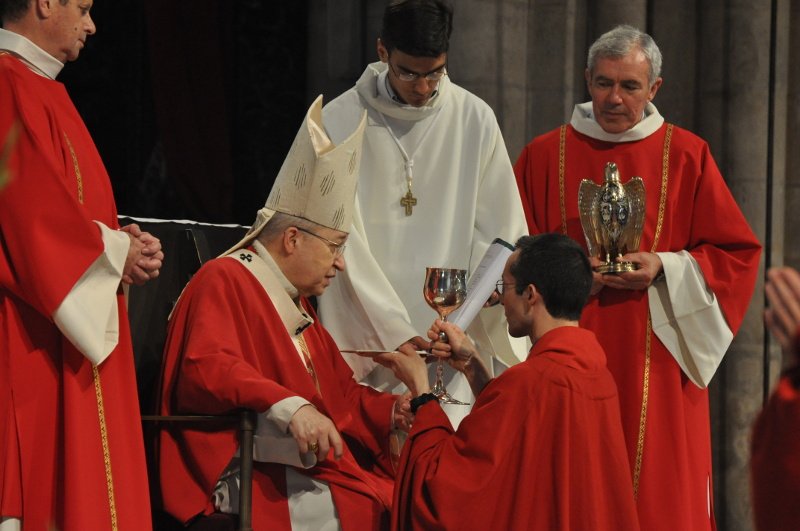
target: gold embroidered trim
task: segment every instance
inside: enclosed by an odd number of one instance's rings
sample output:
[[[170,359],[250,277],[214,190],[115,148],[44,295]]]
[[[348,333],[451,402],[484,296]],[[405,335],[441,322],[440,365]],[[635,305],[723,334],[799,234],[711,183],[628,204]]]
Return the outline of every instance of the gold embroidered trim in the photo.
[[[641,469],[649,395],[652,323],[648,312],[646,330],[645,361],[643,379],[643,392],[635,462],[634,467],[634,497],[637,498]],[[673,124],[667,124],[662,157],[662,169],[661,190],[656,230],[654,236],[651,252],[656,252],[658,242],[662,231],[666,205],[669,164],[669,156]],[[562,232],[567,235],[566,214],[565,181],[565,147],[566,125],[562,125],[560,131],[559,162],[559,185]]]
[[[104,462],[107,488],[111,520],[111,527],[112,531],[118,531],[118,525],[115,504],[114,487],[111,466],[111,461],[107,427],[104,410],[104,405],[98,367],[93,365],[93,377],[97,403]]]
[[[112,531],[118,531],[118,525],[115,501],[108,432],[104,410],[104,406],[99,371],[96,365],[92,368],[99,422],[108,497],[111,521],[111,527]],[[74,148],[65,131],[64,136],[73,162],[77,183],[77,197],[79,202],[83,205],[84,200],[82,176]]]
[[[566,124],[563,124],[560,129],[559,163],[559,188],[561,211],[561,218],[562,234],[567,235],[566,211],[565,198],[565,150]]]
[[[669,156],[673,126],[672,124],[667,124],[662,159],[662,182],[657,225],[652,247],[650,252],[656,252],[656,247],[662,230],[666,204],[669,163]]]
[[[648,315],[646,330],[646,341],[645,362],[643,378],[643,396],[640,417],[639,429],[637,441],[637,448],[633,474],[634,492],[634,500],[638,499],[638,490],[641,471],[644,441],[649,391],[650,369],[651,358],[650,354],[651,350],[651,337],[652,325],[650,316]]]
[[[84,201],[82,177],[77,158],[76,154],[72,145],[65,131],[64,133],[64,137],[70,152],[73,163],[77,181],[77,186],[78,200],[82,205]]]
[[[296,336],[306,363],[306,369],[314,384],[321,397],[321,391],[319,383],[315,369],[312,360],[311,355],[306,342],[303,335],[301,334]]]
[[[643,393],[640,420],[633,480],[634,485],[634,498],[638,500],[638,492],[644,443],[649,394],[652,325],[651,318],[648,311],[646,331],[646,339],[645,362],[643,378]],[[656,229],[650,252],[655,254],[662,229],[666,205],[669,165],[669,155],[673,125],[667,124],[662,157],[662,168],[661,191]]]

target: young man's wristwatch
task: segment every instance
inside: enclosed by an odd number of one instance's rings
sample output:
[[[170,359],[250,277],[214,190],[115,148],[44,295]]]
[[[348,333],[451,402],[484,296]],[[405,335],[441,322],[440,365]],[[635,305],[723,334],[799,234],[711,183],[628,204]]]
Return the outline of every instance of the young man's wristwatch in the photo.
[[[434,394],[430,393],[424,393],[419,396],[410,400],[410,409],[412,413],[416,413],[417,409],[424,404],[433,401],[437,401],[438,399]]]

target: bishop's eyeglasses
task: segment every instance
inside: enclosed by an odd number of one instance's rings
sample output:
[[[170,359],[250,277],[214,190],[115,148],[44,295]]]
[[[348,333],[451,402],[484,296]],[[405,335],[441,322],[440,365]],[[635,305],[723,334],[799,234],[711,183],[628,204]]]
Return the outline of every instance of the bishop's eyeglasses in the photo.
[[[299,227],[295,227],[300,231],[304,233],[308,234],[317,238],[328,244],[329,248],[332,253],[334,258],[337,258],[342,255],[346,247],[346,243],[338,243],[328,239],[313,232],[306,229]]]

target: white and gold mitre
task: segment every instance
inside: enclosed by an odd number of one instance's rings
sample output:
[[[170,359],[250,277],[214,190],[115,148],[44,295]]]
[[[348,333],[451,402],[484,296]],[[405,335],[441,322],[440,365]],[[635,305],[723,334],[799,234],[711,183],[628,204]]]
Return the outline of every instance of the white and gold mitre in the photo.
[[[303,218],[332,229],[348,232],[351,225],[358,172],[360,163],[363,133],[366,122],[366,112],[353,134],[335,147],[324,131],[322,120],[322,98],[320,94],[311,106],[276,179],[266,203],[265,208]]]
[[[349,232],[352,221],[356,188],[361,156],[362,140],[366,122],[366,110],[355,131],[338,145],[334,145],[324,130],[322,119],[322,94],[312,103],[277,176],[265,205],[258,213],[256,220],[244,238],[230,251],[250,245],[276,211],[308,220],[323,226],[344,232]]]

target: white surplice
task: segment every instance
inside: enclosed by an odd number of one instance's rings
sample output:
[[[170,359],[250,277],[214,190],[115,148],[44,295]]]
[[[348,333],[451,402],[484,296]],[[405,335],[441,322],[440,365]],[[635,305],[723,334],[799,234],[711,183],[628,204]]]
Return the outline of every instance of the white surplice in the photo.
[[[451,82],[447,75],[440,81],[437,94],[423,107],[415,108],[392,100],[386,77],[387,66],[383,63],[370,64],[354,87],[330,102],[323,110],[323,121],[334,144],[344,139],[358,123],[364,108],[368,111],[353,227],[345,250],[346,268],[319,299],[320,318],[341,349],[393,349],[414,336],[425,336],[437,314],[423,300],[422,289],[426,266],[462,268],[472,272],[495,237],[513,243],[528,231],[510,160],[493,111],[479,98]],[[482,310],[468,330],[491,368],[491,356],[496,356],[511,365],[526,357],[527,341],[508,337],[502,306]],[[384,390],[397,384],[390,374],[370,360],[349,356],[356,377]],[[447,390],[465,402],[474,400],[464,377],[446,367]],[[417,201],[409,217],[399,200],[408,192],[406,157],[413,162],[412,192]],[[455,426],[470,409],[466,406],[450,406],[446,409]]]

